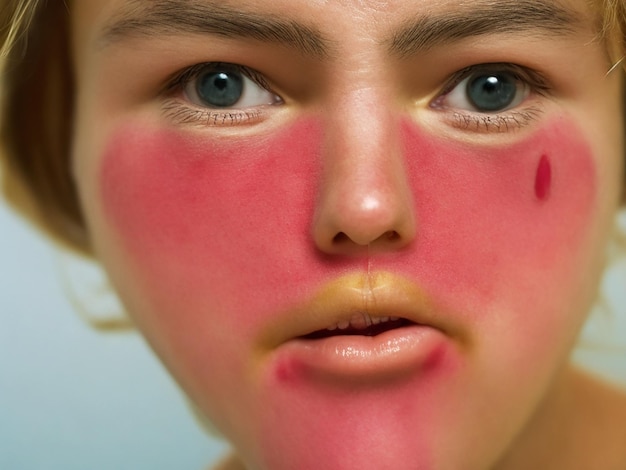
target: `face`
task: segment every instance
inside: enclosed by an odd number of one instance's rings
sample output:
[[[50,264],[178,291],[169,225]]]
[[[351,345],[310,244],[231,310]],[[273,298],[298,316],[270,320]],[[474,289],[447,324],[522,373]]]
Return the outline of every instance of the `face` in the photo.
[[[593,29],[596,20],[583,2],[488,2],[340,0],[252,0],[167,2],[92,0],[72,7],[77,100],[73,158],[76,179],[95,247],[132,318],[190,397],[230,440],[249,469],[402,468],[408,460],[420,469],[487,469],[523,448],[524,435],[536,428],[568,376],[567,357],[594,295],[609,223],[618,198],[621,155],[620,81]]]

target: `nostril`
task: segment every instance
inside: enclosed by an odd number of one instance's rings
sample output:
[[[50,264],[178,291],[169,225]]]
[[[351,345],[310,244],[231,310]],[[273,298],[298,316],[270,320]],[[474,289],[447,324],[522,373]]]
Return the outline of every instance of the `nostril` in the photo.
[[[343,232],[338,232],[333,238],[333,243],[338,244],[343,244],[350,241],[350,238]]]
[[[403,237],[396,231],[387,231],[377,237],[372,237],[372,239],[367,241],[367,243],[362,243],[362,240],[356,240],[344,232],[340,232],[335,235],[332,240],[333,244],[340,245],[344,245],[349,243],[353,243],[359,245],[367,245],[378,242],[394,243],[399,241]]]
[[[396,242],[397,241],[401,238],[399,233],[396,231],[389,231],[384,234],[384,235],[388,241],[392,242]]]

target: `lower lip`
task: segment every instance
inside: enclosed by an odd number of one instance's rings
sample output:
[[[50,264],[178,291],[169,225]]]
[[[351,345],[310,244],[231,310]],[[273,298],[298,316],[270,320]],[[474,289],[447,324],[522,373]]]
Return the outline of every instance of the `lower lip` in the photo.
[[[425,325],[412,325],[387,331],[376,336],[340,335],[316,340],[298,339],[287,342],[277,350],[276,374],[280,380],[289,382],[304,379],[313,379],[335,383],[345,381],[352,385],[358,380],[369,381],[392,380],[428,371],[438,366],[451,346],[450,339],[440,330]]]

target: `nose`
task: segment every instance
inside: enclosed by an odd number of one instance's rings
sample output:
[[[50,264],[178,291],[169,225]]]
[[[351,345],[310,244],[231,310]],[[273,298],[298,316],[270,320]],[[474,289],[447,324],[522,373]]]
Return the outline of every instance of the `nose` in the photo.
[[[325,143],[322,154],[322,177],[313,225],[313,235],[317,248],[328,254],[359,254],[366,247],[371,251],[394,251],[406,246],[414,240],[416,233],[416,223],[412,197],[401,146],[398,119],[390,112],[382,112],[379,100],[361,94],[351,103],[342,103],[342,111],[336,112],[326,127]]]

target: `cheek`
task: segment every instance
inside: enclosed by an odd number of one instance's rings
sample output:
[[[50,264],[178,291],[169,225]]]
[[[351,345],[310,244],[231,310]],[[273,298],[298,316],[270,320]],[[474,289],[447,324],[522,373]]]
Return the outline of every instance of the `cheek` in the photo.
[[[146,296],[158,312],[171,312],[160,319],[164,323],[174,322],[182,335],[180,316],[170,313],[184,311],[187,325],[193,329],[206,322],[207,313],[215,314],[216,322],[222,313],[240,327],[241,337],[245,337],[245,329],[254,327],[262,310],[274,311],[300,295],[301,278],[310,286],[321,279],[321,270],[315,268],[315,252],[308,242],[318,180],[320,133],[319,125],[312,121],[301,121],[275,135],[264,138],[220,139],[185,135],[156,129],[128,126],[116,134],[103,159],[101,188],[106,214],[116,228],[128,257],[129,267],[136,270]]]
[[[595,164],[589,147],[574,124],[560,119],[510,146],[487,147],[439,139],[421,132],[409,123],[403,129],[408,174],[412,185],[418,228],[416,242],[405,257],[379,264],[401,270],[426,285],[428,291],[455,311],[489,321],[488,308],[507,312],[507,321],[526,325],[534,317],[537,322],[562,321],[567,309],[563,302],[575,297],[576,291],[585,285],[583,272],[589,268],[590,238],[597,188]]]

